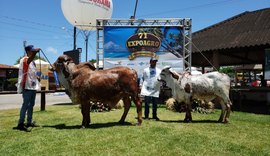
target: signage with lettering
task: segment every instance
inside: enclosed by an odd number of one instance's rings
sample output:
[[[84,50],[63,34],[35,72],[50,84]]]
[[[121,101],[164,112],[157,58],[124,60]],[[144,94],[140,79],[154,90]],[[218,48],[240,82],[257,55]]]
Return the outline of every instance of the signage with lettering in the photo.
[[[132,60],[138,56],[145,56],[154,57],[158,59],[158,56],[154,53],[158,51],[161,43],[158,37],[150,33],[138,33],[133,35],[127,40],[126,45],[126,46],[131,53],[133,54],[129,55],[129,59]]]
[[[138,71],[139,76],[143,69],[149,66],[149,61],[152,56],[158,59],[157,65],[160,69],[168,65],[178,70],[178,71],[182,71],[183,61],[182,55],[183,51],[183,36],[184,36],[182,27],[176,26],[170,26],[148,27],[138,27],[108,26],[104,26],[104,68],[110,68],[116,66],[127,66],[134,69]]]

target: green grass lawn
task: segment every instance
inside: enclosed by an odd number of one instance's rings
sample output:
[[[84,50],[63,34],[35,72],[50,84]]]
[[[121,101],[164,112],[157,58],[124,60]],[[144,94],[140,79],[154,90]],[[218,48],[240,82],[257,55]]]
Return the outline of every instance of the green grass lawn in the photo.
[[[141,155],[139,156],[149,155],[153,156],[164,155],[168,156],[175,155],[248,155],[270,155],[270,115],[261,115],[239,112],[232,112],[229,124],[216,123],[221,111],[217,110],[212,114],[203,114],[193,113],[193,123],[183,123],[184,113],[178,113],[172,112],[163,108],[158,108],[158,114],[161,121],[157,121],[153,120],[143,121],[142,126],[136,126],[136,109],[132,107],[126,119],[127,124],[123,125],[118,125],[118,121],[123,113],[123,110],[99,113],[91,113],[91,127],[84,129],[80,129],[81,120],[82,118],[78,105],[56,105],[52,106],[47,106],[47,110],[42,112],[35,107],[34,120],[43,127],[33,128],[30,133],[11,129],[17,124],[19,112],[19,109],[5,110],[0,111],[0,155],[113,155],[117,156],[124,155]]]

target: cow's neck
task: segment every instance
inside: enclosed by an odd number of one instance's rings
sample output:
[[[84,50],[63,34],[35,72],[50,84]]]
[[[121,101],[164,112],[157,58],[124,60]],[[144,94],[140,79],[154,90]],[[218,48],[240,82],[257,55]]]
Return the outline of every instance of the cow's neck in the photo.
[[[71,74],[77,71],[76,65],[74,63],[70,63],[67,67],[68,68],[68,72]]]
[[[176,80],[177,79],[175,79],[171,76],[169,81],[166,81],[166,85],[170,88],[172,89],[172,95],[175,96],[175,86],[176,88],[175,84],[177,83]]]
[[[58,75],[60,83],[61,83],[67,91],[68,89],[69,91],[70,87],[69,79],[65,78],[64,74],[63,74],[61,71]]]
[[[184,74],[183,74],[179,77],[178,82],[180,85],[181,87],[181,85],[185,85],[186,82],[190,79],[190,75]]]

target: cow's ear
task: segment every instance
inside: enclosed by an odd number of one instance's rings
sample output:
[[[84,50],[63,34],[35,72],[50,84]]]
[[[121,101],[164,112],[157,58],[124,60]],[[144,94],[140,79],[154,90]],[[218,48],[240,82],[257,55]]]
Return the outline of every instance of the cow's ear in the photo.
[[[91,63],[89,62],[87,62],[83,65],[91,69],[92,70],[96,70],[95,66]]]
[[[165,70],[170,70],[172,68],[170,66],[166,66],[162,69]]]
[[[191,72],[185,72],[184,75],[186,77],[191,75]]]
[[[68,70],[68,63],[70,62],[64,62],[63,65],[62,71],[65,77],[65,78],[69,77],[70,74]]]
[[[179,75],[177,73],[170,71],[170,73],[174,79],[178,80],[179,79]]]

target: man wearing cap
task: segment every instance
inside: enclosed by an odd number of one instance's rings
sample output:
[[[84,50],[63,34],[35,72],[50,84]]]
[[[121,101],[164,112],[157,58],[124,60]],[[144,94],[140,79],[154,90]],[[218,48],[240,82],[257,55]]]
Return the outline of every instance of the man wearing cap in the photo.
[[[161,85],[159,81],[157,81],[157,78],[161,71],[160,69],[156,67],[156,64],[158,60],[155,58],[151,58],[150,61],[150,67],[145,68],[143,72],[143,76],[142,78],[143,82],[141,91],[141,95],[145,96],[144,97],[145,105],[145,112],[144,110],[145,119],[149,119],[149,104],[152,103],[152,114],[154,120],[155,118],[158,122],[159,119],[157,115],[157,100],[159,96],[160,89],[160,85]]]
[[[40,89],[39,78],[36,74],[36,66],[33,60],[38,52],[40,51],[40,48],[36,48],[35,49],[33,45],[29,45],[25,47],[26,55],[20,61],[19,69],[19,73],[17,87],[17,92],[22,94],[23,99],[23,103],[20,112],[20,117],[18,123],[17,129],[27,131],[28,126],[29,127],[37,127],[37,125],[32,121],[33,109],[33,108],[35,104],[36,90]],[[27,121],[26,126],[24,123],[26,112],[27,114]]]

